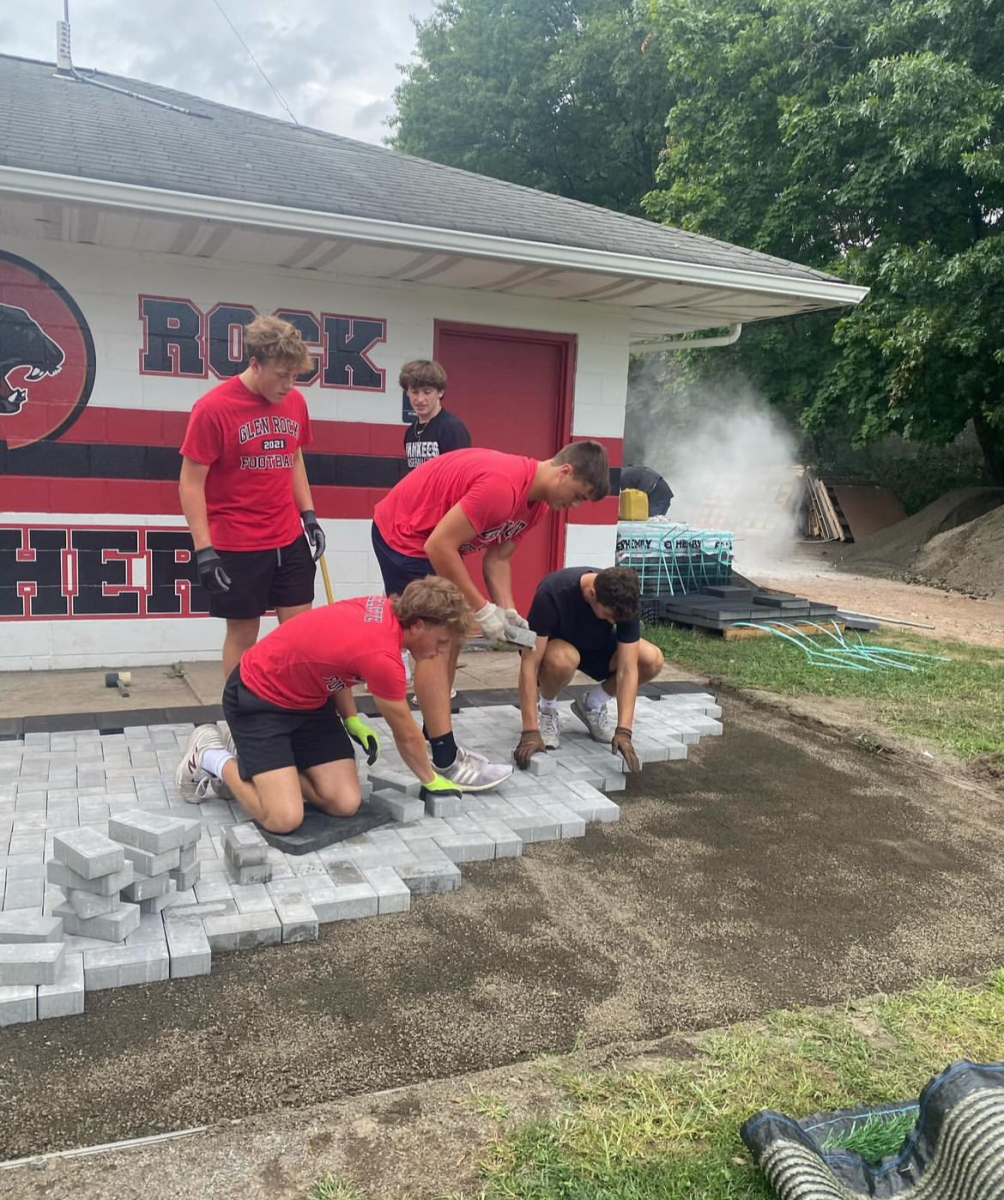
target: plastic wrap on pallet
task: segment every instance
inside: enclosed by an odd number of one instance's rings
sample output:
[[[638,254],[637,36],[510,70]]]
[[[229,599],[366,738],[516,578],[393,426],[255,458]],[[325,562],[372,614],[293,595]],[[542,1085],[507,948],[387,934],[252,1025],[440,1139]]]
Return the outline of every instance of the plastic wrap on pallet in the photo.
[[[639,577],[643,599],[698,591],[704,586],[729,584],[731,578],[733,555],[733,534],[728,531],[701,529],[688,525],[663,519],[652,519],[647,521],[622,521],[618,524],[616,564],[634,569]]]

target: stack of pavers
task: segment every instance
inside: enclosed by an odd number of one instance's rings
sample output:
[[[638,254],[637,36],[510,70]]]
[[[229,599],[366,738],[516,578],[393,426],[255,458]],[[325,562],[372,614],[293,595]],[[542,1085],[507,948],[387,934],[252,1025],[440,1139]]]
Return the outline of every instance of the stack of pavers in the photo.
[[[719,631],[736,624],[763,624],[794,621],[832,621],[837,615],[837,605],[814,601],[791,594],[764,591],[755,587],[735,585],[704,586],[698,591],[662,597],[658,600],[656,619],[684,626],[695,626]]]
[[[201,822],[134,808],[108,820],[108,835],[87,827],[60,832],[53,837],[53,859],[46,864],[47,880],[62,889],[65,900],[51,911],[71,938],[81,939],[84,984],[87,991],[156,981],[200,972],[192,969],[184,952],[174,962],[160,913],[198,882],[201,869],[196,857],[196,845],[201,835]],[[95,947],[94,942],[116,943],[107,947]],[[141,928],[145,915],[150,923]]]
[[[56,916],[40,916],[32,911],[19,909],[0,913],[0,1026],[80,1013],[84,1012],[83,954],[67,952],[63,937],[63,922]]]

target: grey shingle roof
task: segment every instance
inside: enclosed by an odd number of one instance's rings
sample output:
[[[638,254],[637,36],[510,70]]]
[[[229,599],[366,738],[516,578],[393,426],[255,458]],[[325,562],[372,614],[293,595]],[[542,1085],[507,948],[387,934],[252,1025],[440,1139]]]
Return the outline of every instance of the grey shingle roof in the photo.
[[[93,78],[201,114],[189,115],[55,75],[54,65],[0,54],[0,165],[173,191],[472,233],[776,276],[792,280],[837,282],[833,277],[778,258],[633,217],[408,156],[380,147],[229,107],[155,85],[96,72]]]

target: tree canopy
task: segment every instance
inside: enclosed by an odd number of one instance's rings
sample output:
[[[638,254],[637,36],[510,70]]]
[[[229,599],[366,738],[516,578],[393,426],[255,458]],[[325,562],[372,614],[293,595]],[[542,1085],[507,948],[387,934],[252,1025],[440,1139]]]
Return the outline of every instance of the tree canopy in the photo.
[[[651,23],[627,0],[442,0],[430,18],[417,24],[415,61],[403,69],[404,80],[395,93],[396,108],[391,144],[400,151],[613,209],[641,215],[640,199],[652,186],[664,136],[664,122],[672,101],[665,58],[645,42]]]
[[[911,440],[945,444],[972,421],[992,479],[1004,485],[1004,140],[1004,5],[991,0],[636,0],[441,0],[431,19],[418,24],[417,54],[396,94],[395,146],[404,151],[664,222],[801,262],[872,289],[858,308],[749,326],[735,348],[686,355],[687,369],[705,376],[741,370],[809,433],[835,428],[864,442],[896,430]]]
[[[742,364],[774,401],[799,411],[803,428],[848,425],[863,442],[895,430],[916,441],[948,442],[972,420],[992,479],[1004,484],[1004,309],[1004,243],[1000,221],[1004,204],[1003,90],[999,67],[1004,58],[1004,10],[990,0],[773,0],[759,4],[741,0],[654,0],[651,6],[678,96],[668,118],[666,151],[658,172],[660,187],[646,197],[646,211],[662,220],[812,265],[873,289],[866,302],[842,315],[773,323],[746,331],[736,353],[716,361],[704,356],[701,371]]]

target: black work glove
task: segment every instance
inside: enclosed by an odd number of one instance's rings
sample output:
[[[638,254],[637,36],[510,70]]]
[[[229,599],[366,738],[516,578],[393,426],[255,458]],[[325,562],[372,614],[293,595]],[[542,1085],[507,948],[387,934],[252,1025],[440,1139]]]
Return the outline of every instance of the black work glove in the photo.
[[[224,567],[218,552],[212,546],[208,546],[196,552],[196,563],[200,581],[203,587],[212,594],[220,594],[228,592],[231,586],[231,580]]]
[[[325,551],[326,545],[325,535],[318,521],[314,510],[305,510],[300,514],[303,526],[307,539],[311,545],[313,561],[317,562]]]
[[[632,740],[632,732],[629,728],[617,726],[611,744],[611,752],[622,756],[629,772],[635,772],[641,770],[641,764],[637,754],[633,747]]]
[[[546,752],[546,748],[539,730],[523,730],[513,756],[518,767],[523,770],[528,769],[529,763],[533,754],[539,752]]]

